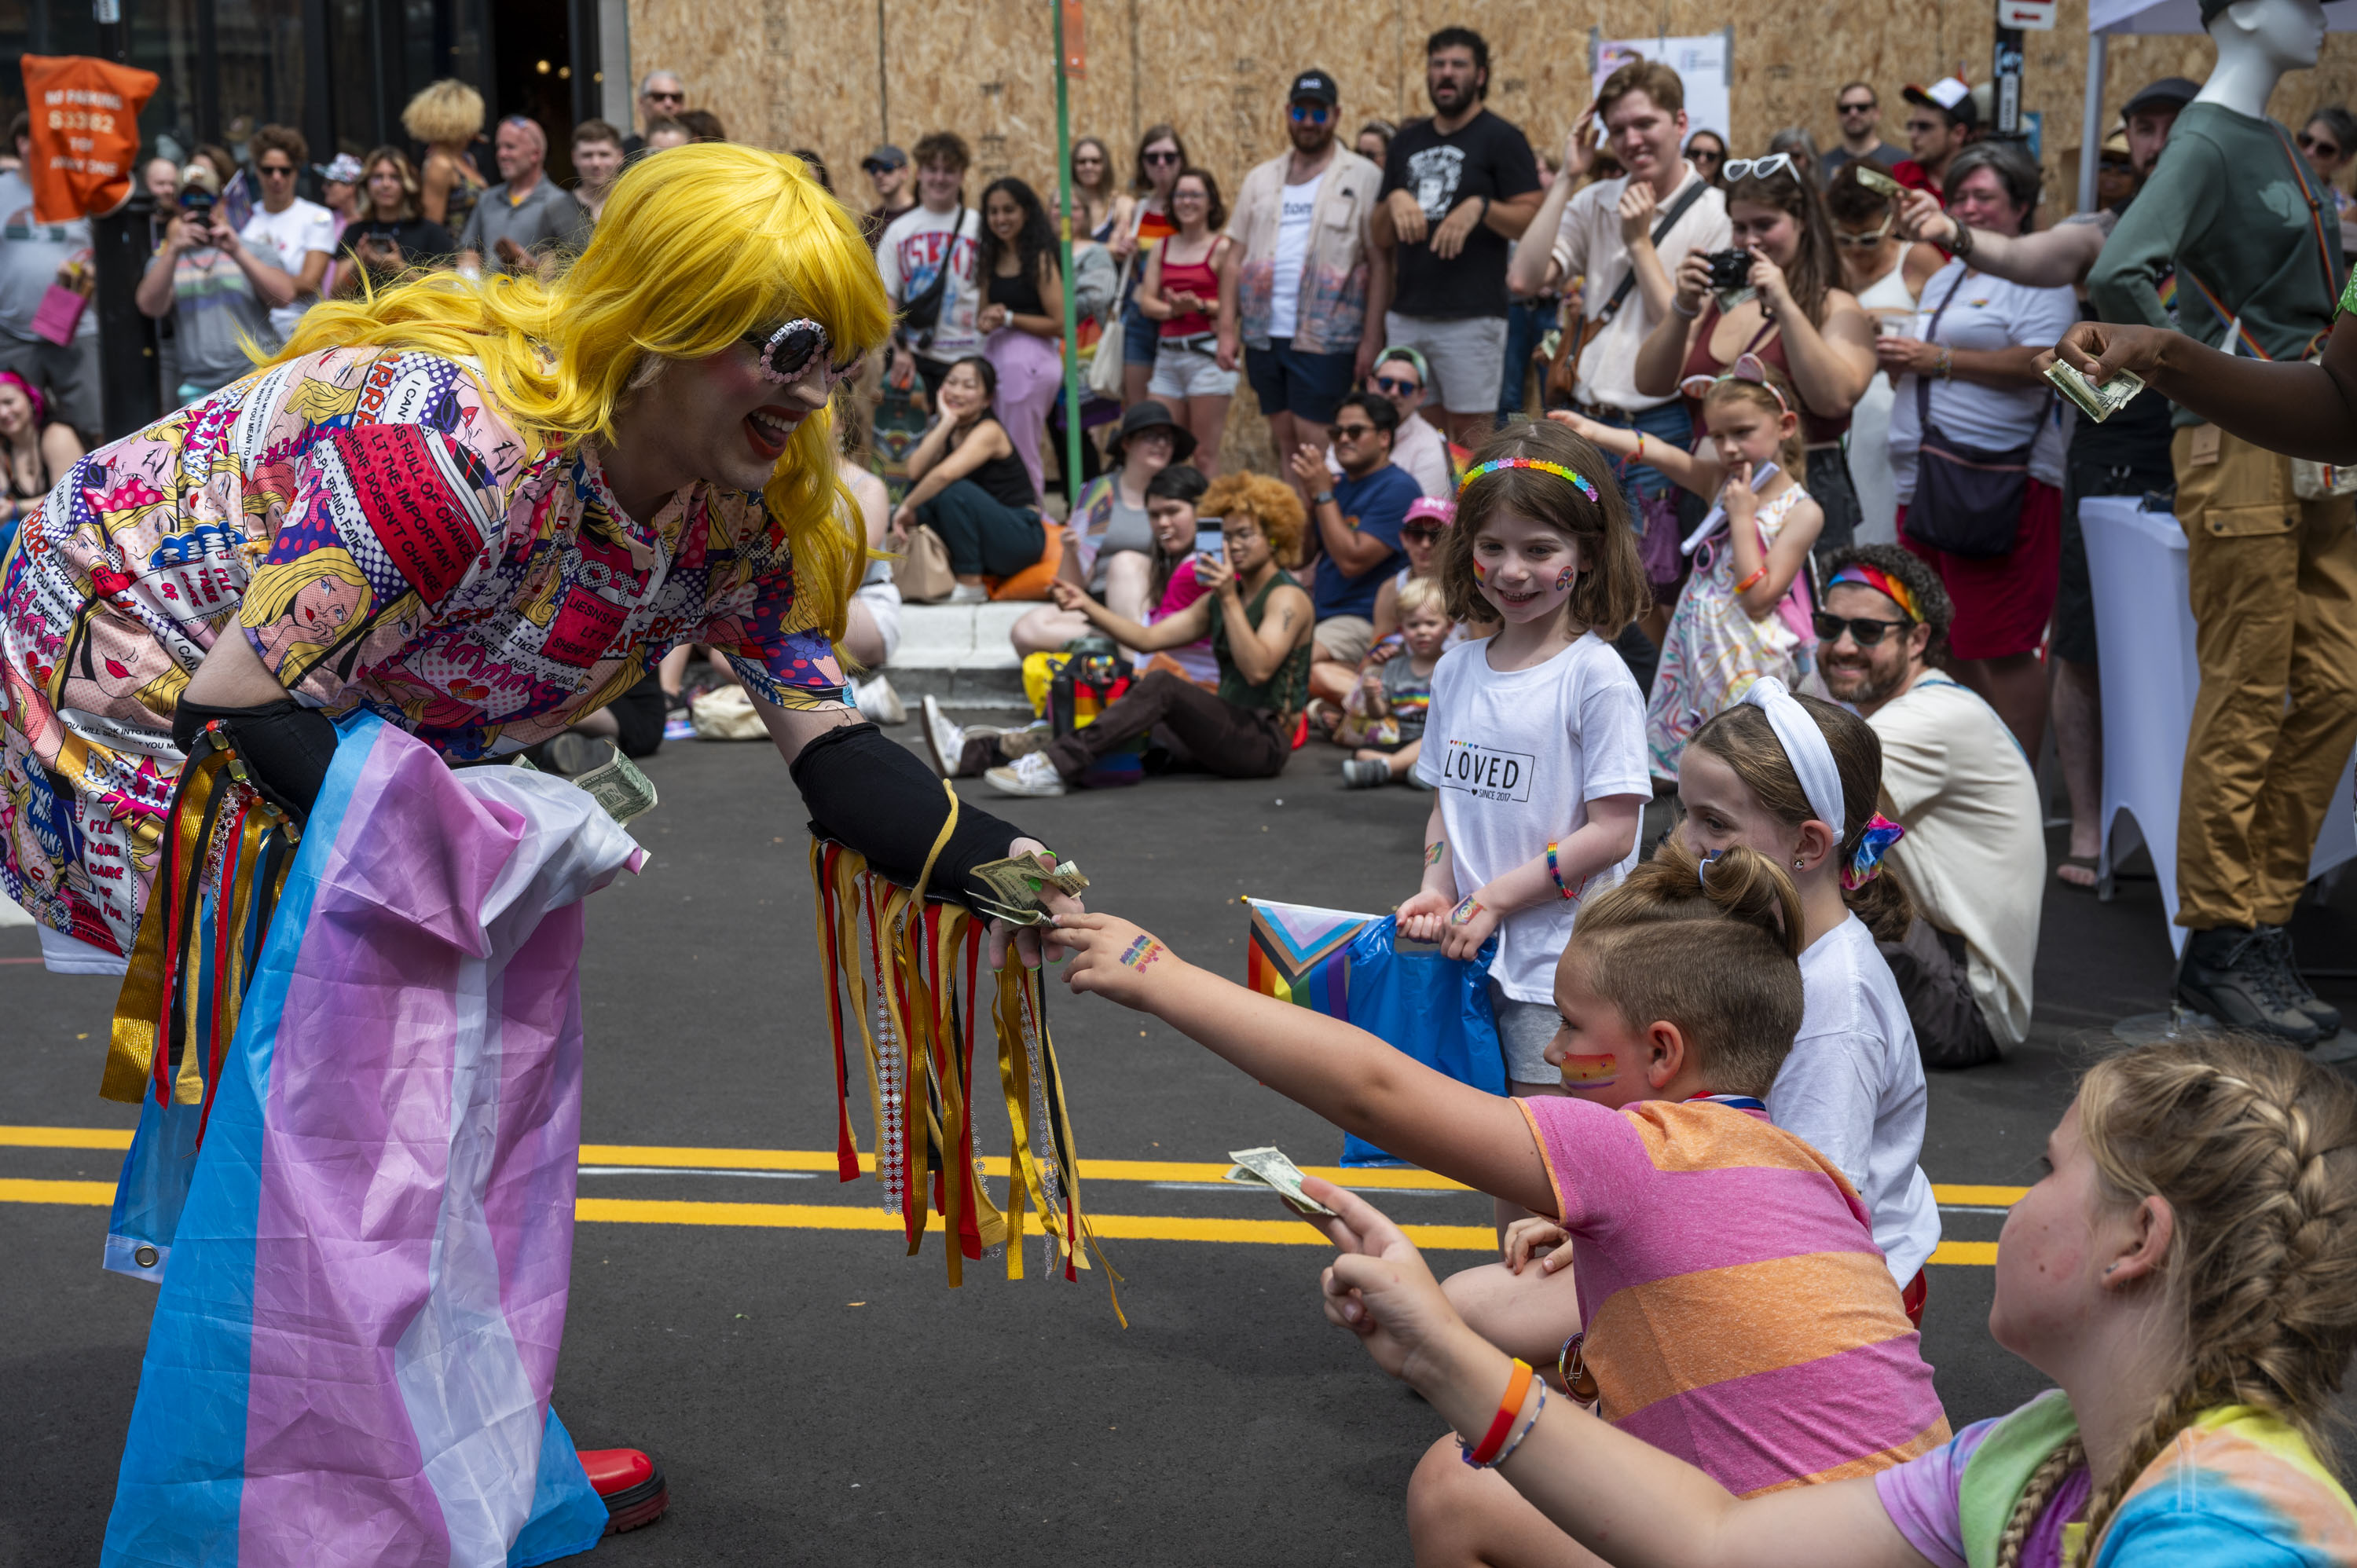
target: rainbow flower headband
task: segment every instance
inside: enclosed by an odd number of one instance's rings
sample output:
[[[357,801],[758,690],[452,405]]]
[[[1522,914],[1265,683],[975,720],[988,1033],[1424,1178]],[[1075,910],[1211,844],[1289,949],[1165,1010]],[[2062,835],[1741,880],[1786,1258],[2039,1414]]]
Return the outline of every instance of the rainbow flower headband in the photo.
[[[1474,481],[1492,472],[1514,468],[1532,469],[1552,473],[1572,483],[1593,503],[1601,505],[1597,487],[1587,478],[1567,467],[1547,460],[1520,457],[1494,459],[1480,464],[1468,471],[1460,482],[1458,494],[1460,498]]]
[[[1913,622],[1920,623],[1924,619],[1912,593],[1901,580],[1880,568],[1865,562],[1854,562],[1841,568],[1827,584],[1828,587],[1847,584],[1867,586],[1891,599]]]

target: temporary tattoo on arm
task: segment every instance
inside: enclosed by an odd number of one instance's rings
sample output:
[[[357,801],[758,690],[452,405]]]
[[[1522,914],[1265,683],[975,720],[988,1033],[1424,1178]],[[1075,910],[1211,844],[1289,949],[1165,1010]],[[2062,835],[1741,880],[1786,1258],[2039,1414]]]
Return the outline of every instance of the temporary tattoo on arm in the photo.
[[[1141,971],[1168,950],[1151,936],[1140,935],[1121,956],[1120,961],[1123,964]]]
[[[1425,862],[1427,865],[1437,865],[1448,850],[1447,840],[1433,841],[1426,846]]]
[[[1451,912],[1448,922],[1453,926],[1463,926],[1486,910],[1476,897],[1468,894]]]

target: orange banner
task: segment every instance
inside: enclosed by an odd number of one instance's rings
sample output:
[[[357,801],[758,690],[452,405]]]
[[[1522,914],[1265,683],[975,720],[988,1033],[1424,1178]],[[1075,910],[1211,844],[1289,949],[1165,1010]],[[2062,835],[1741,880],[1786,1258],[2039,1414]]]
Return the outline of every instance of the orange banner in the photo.
[[[32,155],[25,172],[35,192],[37,221],[53,224],[113,211],[129,198],[140,136],[136,115],[159,85],[156,74],[88,57],[40,57],[27,54],[20,58],[31,127]]]
[[[1083,23],[1082,0],[1061,0],[1063,17],[1063,38],[1066,73],[1071,80],[1085,78],[1086,56]]]

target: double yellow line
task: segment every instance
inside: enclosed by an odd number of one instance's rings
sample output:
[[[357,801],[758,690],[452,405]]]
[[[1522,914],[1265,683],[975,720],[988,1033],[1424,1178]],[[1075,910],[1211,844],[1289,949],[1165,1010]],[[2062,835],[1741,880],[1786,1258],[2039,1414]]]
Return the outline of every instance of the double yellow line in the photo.
[[[891,1231],[902,1229],[899,1215],[870,1206],[621,1199],[578,1197],[576,1219],[581,1222]],[[838,1167],[834,1152],[584,1144],[581,1165],[833,1174]],[[1286,1219],[1211,1219],[1090,1212],[1090,1224],[1103,1239],[1329,1246],[1306,1225]],[[1217,1183],[1230,1166],[1223,1163],[1083,1159],[1079,1164],[1083,1183]],[[1357,1190],[1470,1191],[1462,1185],[1418,1169],[1309,1166],[1304,1172]],[[127,1130],[0,1126],[0,1147],[123,1151],[132,1141]],[[108,1207],[115,1195],[113,1182],[0,1179],[0,1202]],[[1418,1247],[1437,1251],[1493,1251],[1497,1243],[1491,1226],[1403,1224],[1403,1230]],[[1941,1204],[1974,1208],[2007,1208],[2026,1188],[1953,1184],[1933,1187]],[[1987,1265],[1995,1262],[1994,1242],[1943,1241],[1931,1261],[1935,1264]],[[1008,1172],[1004,1156],[985,1160],[985,1174],[1004,1177]],[[859,1168],[872,1171],[872,1157],[862,1155]]]

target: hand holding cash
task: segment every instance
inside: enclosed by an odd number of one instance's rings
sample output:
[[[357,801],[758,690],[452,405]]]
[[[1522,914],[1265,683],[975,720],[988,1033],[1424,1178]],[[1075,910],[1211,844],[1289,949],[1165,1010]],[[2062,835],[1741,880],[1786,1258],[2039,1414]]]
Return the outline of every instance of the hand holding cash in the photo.
[[[2063,395],[2098,424],[2107,420],[2144,390],[2146,382],[2131,372],[2123,370],[2098,384],[2083,372],[2066,365],[2058,358],[2044,370],[2045,378]]]
[[[1236,1163],[1221,1179],[1236,1185],[1264,1187],[1275,1191],[1287,1206],[1305,1217],[1339,1218],[1336,1211],[1303,1193],[1303,1175],[1279,1149],[1270,1146],[1231,1152],[1231,1159]]]
[[[991,890],[974,901],[978,912],[1019,926],[1046,925],[1050,918],[1042,895],[1047,888],[1076,897],[1091,884],[1072,861],[1060,859],[1050,851],[1043,850],[980,864],[970,874]]]

